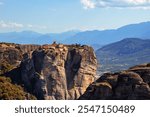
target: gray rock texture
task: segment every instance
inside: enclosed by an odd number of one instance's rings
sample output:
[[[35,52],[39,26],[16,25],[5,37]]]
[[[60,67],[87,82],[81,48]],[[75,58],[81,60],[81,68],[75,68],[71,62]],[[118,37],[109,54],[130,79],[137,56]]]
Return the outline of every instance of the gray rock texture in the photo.
[[[48,99],[53,100],[51,99],[61,100],[70,99],[70,100],[74,99],[78,99],[86,90],[86,89],[94,80],[96,72],[97,65],[97,61],[94,52],[92,48],[88,46],[72,45],[53,44],[51,45],[44,45],[32,52],[32,51],[27,53],[23,55],[23,59],[20,66],[21,70],[21,78],[27,90],[28,90],[34,94],[38,99]]]
[[[130,68],[129,70],[118,72],[120,73],[107,73],[103,75],[96,81],[89,86],[86,91],[79,99],[84,100],[104,100],[102,99],[108,100],[106,99],[113,100],[115,99],[120,100],[127,100],[127,99],[131,100],[150,99],[150,64],[142,64],[144,65],[140,65]]]

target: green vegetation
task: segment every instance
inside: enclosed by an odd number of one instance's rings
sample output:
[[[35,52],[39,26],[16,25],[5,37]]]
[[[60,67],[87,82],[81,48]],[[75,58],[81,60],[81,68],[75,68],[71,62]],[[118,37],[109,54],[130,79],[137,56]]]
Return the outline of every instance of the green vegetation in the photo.
[[[4,77],[0,77],[0,99],[3,100],[24,100],[29,99],[27,100],[32,100],[37,99],[32,95],[30,94],[25,92],[21,86],[15,85],[11,83],[11,79],[9,78]]]
[[[0,63],[0,74],[3,74],[10,71],[14,68],[13,66],[4,61]]]

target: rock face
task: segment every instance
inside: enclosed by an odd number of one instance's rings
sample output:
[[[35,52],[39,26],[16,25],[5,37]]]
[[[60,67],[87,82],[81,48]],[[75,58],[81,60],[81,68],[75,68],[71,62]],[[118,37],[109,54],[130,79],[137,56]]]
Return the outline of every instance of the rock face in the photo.
[[[125,99],[150,99],[150,64],[146,64],[135,66],[126,71],[122,71],[117,73],[107,73],[101,76],[98,80],[94,81],[96,73],[97,61],[94,52],[92,48],[88,46],[72,45],[67,45],[57,44],[38,46],[40,45],[22,45],[16,44],[0,43],[0,76],[10,77],[12,81],[12,84],[17,84],[23,87],[23,88],[27,93],[35,95],[39,99],[48,99],[52,100],[57,99],[57,100],[76,99],[86,99],[90,100],[101,99],[116,99],[120,100]]]
[[[11,78],[13,82],[19,84],[24,87],[24,89],[30,93],[35,95],[38,99],[76,99],[80,97],[86,90],[86,89],[94,80],[96,72],[97,62],[96,57],[92,48],[88,46],[72,45],[67,45],[57,44],[55,43],[51,45],[45,45],[41,46],[37,45],[23,45],[7,43],[0,43],[0,75],[2,74],[3,75]]]
[[[150,64],[145,64],[137,66],[131,68],[128,70],[117,73],[107,73],[103,75],[96,81],[89,86],[86,91],[79,99],[85,100],[83,99],[92,100],[99,100],[106,99],[104,100],[111,99],[116,99],[120,100],[129,99],[150,99]]]
[[[35,45],[23,45],[8,43],[0,43],[0,60],[1,62],[5,62],[9,63],[9,64],[14,66],[15,67],[19,65],[22,59],[22,55],[25,53],[27,53],[36,49],[40,47],[41,46]]]
[[[21,78],[23,83],[27,90],[33,94],[39,99],[56,99],[58,100],[63,99],[61,100],[68,99],[76,99],[78,98],[85,92],[87,87],[94,81],[94,79],[96,72],[97,63],[95,55],[92,48],[87,46],[71,45],[51,44],[53,45],[44,45],[32,52],[29,52],[23,55],[23,59],[20,66],[21,70]]]

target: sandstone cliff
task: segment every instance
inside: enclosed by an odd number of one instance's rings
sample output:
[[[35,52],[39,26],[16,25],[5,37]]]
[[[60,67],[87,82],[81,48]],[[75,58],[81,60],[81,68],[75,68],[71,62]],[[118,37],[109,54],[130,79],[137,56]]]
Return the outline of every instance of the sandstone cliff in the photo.
[[[35,45],[22,45],[10,43],[0,43],[0,59],[1,63],[3,62],[7,62],[9,64],[14,66],[15,67],[19,65],[22,59],[22,55],[25,53],[27,53],[36,49],[40,47],[41,46]]]
[[[146,64],[140,65],[133,67],[128,70],[123,71],[116,73],[107,73],[101,76],[98,80],[94,81],[96,73],[97,61],[94,52],[92,48],[88,46],[72,45],[67,45],[57,44],[38,46],[40,45],[22,45],[16,44],[0,43],[0,76],[5,76],[11,78],[13,84],[17,84],[23,87],[22,91],[26,93],[20,93],[21,95],[27,94],[31,94],[35,95],[39,99],[55,99],[59,100],[72,99],[86,99],[90,100],[96,99],[100,100],[101,99],[150,99],[150,64]],[[2,87],[6,88],[2,81]],[[16,97],[11,99],[21,99]],[[9,88],[16,86],[17,85],[13,85]],[[11,92],[11,96],[13,96]]]
[[[150,64],[142,64],[144,65],[139,65],[131,68],[128,70],[117,73],[107,73],[103,75],[96,81],[89,86],[86,91],[79,99],[96,100],[117,99],[121,100],[128,99],[150,99]]]
[[[76,45],[72,46],[58,45],[46,45],[44,46],[43,46],[39,49],[34,51],[33,53],[25,54],[21,64],[21,77],[25,87],[38,97],[38,99],[69,99],[76,99],[80,97],[85,91],[88,86],[94,81],[94,75],[95,77],[97,63],[95,55],[92,48],[87,46],[80,46]]]
[[[86,89],[94,80],[96,72],[97,62],[94,52],[92,48],[88,46],[72,45],[68,45],[56,44],[39,46],[37,45],[27,45],[11,44],[1,43],[0,46],[0,58],[1,64],[3,60],[4,61],[12,65],[14,67],[7,73],[5,73],[5,76],[13,78],[12,79],[12,81],[23,86],[25,90],[33,94],[39,99],[74,99],[78,99],[86,90]]]

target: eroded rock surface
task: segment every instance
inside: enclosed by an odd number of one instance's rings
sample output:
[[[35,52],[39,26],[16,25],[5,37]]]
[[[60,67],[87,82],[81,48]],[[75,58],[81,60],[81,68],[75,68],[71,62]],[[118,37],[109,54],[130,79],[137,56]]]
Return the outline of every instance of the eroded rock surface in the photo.
[[[87,87],[94,81],[94,79],[96,72],[97,63],[95,55],[92,48],[88,46],[84,46],[74,45],[71,46],[58,44],[54,44],[52,45],[45,45],[34,51],[23,55],[23,59],[21,63],[21,76],[23,83],[27,89],[29,91],[35,95],[39,99],[58,99],[56,100],[65,99],[77,99],[85,92]]]
[[[21,56],[25,53],[27,53],[32,51],[40,47],[39,45],[22,45],[18,44],[6,43],[0,43],[0,59],[1,63],[3,62],[7,62],[9,64],[14,66],[15,67],[19,65],[23,57]]]
[[[129,99],[150,99],[150,64],[142,64],[144,65],[139,65],[131,68],[128,70],[117,73],[107,73],[103,75],[96,81],[89,86],[86,91],[79,99],[95,100],[108,99],[116,99],[120,100]]]

